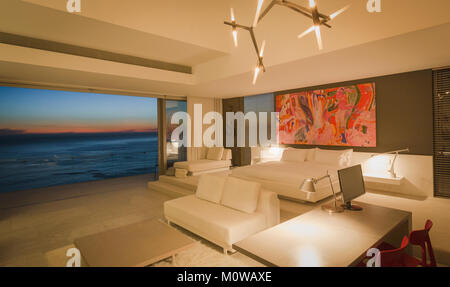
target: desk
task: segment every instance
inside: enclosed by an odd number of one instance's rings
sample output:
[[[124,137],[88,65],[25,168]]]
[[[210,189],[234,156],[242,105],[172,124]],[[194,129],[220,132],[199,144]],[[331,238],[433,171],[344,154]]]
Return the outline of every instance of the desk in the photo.
[[[412,213],[404,211],[356,202],[354,203],[364,208],[361,212],[348,211],[338,214],[328,214],[319,207],[309,212],[247,238],[233,245],[234,249],[268,266],[283,267],[339,267],[354,266],[365,256],[368,249],[376,246],[384,240],[398,247],[403,237],[408,235],[411,229]]]

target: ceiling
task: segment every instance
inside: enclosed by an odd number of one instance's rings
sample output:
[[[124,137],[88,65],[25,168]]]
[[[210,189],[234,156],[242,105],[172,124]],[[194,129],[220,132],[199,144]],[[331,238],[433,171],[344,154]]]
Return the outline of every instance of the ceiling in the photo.
[[[312,25],[311,20],[283,7],[275,7],[263,20],[255,30],[258,42],[267,41],[264,61],[268,71],[259,78],[256,85],[252,86],[252,71],[257,60],[248,33],[239,33],[239,48],[233,48],[230,29],[222,23],[229,18],[229,8],[234,7],[238,23],[250,25],[254,17],[257,0],[127,0],[82,0],[82,12],[71,14],[66,11],[67,0],[2,0],[0,4],[0,32],[14,34],[193,67],[193,74],[185,74],[77,56],[8,45],[0,43],[0,82],[29,83],[139,92],[141,93],[224,98],[256,94],[323,84],[450,65],[450,14],[450,0],[382,0],[382,12],[370,14],[366,10],[366,0],[317,0],[319,9],[322,13],[329,14],[349,4],[351,8],[331,22],[333,29],[321,29],[325,48],[319,52],[314,36],[309,35],[299,40],[296,36]],[[291,0],[307,7],[308,0]]]

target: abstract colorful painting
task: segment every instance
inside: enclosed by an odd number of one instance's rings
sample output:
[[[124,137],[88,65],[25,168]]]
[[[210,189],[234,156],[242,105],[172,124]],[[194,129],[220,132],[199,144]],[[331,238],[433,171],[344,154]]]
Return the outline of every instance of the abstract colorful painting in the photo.
[[[296,144],[319,145],[365,147],[376,147],[376,114],[375,83],[368,83],[342,87],[280,95],[276,96],[276,109],[279,114],[279,138],[281,144]]]

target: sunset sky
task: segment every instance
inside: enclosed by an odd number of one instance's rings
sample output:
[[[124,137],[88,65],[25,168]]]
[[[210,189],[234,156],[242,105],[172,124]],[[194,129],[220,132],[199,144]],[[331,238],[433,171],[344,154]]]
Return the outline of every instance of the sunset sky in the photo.
[[[0,133],[79,133],[119,132],[130,131],[148,131],[157,129],[157,99],[151,98],[84,93],[8,87],[0,87]]]

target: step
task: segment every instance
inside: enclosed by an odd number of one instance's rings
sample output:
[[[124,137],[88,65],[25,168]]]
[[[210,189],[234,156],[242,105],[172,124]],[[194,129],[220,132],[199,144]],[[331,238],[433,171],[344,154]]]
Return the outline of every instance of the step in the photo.
[[[160,182],[172,185],[177,187],[195,192],[197,188],[198,177],[190,177],[184,178],[182,179],[171,176],[160,176],[159,178],[159,182]]]
[[[191,191],[187,189],[186,189],[166,183],[158,181],[156,182],[149,182],[148,185],[148,189],[158,192],[160,192],[173,197],[178,197],[195,194]]]

